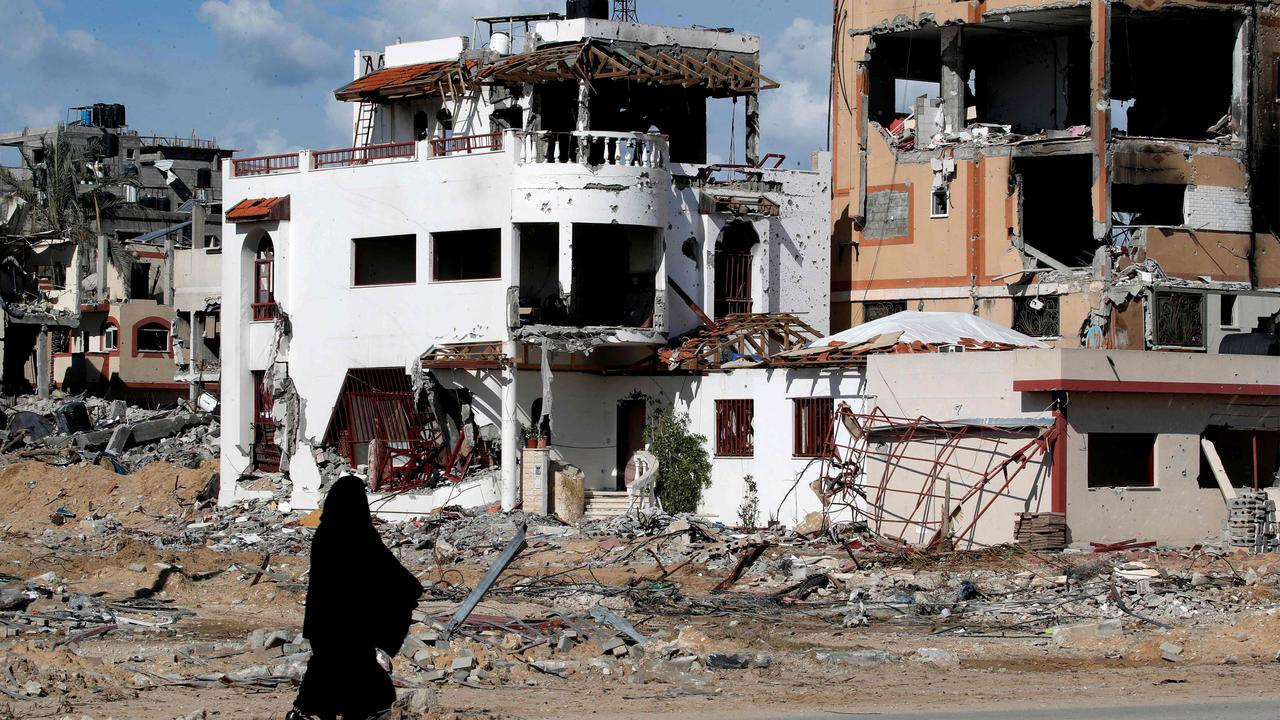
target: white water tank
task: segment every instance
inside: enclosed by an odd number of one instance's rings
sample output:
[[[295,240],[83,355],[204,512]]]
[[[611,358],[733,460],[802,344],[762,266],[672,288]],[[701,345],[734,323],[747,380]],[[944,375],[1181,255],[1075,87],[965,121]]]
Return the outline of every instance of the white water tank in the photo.
[[[510,54],[511,48],[511,36],[504,32],[495,32],[491,35],[490,42],[490,49],[500,55],[504,56]]]

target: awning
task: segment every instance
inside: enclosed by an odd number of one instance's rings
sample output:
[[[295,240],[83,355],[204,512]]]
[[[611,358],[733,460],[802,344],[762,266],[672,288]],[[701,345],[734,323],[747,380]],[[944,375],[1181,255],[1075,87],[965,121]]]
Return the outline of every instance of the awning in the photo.
[[[235,223],[240,223],[276,220],[289,220],[289,195],[280,197],[249,198],[241,201],[226,213],[226,220]]]
[[[444,61],[416,64],[379,70],[359,78],[335,91],[335,97],[341,101],[373,101],[411,95],[440,94],[440,84],[452,81],[456,84],[465,84],[466,78],[462,71],[464,67],[470,67],[473,63],[469,63],[465,66],[458,61]]]

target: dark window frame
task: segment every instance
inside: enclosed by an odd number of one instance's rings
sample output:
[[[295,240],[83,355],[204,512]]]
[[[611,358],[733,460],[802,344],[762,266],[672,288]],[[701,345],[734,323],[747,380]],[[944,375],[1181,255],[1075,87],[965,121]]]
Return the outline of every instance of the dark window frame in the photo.
[[[417,234],[399,234],[395,235],[369,236],[352,238],[351,242],[352,252],[352,261],[351,284],[353,288],[388,287],[413,285],[417,283]],[[379,241],[383,242],[398,241],[402,242],[407,241],[407,245],[411,250],[411,257],[404,263],[411,273],[411,278],[407,280],[399,280],[388,282],[379,282],[361,281],[360,247],[363,241]]]
[[[1087,466],[1088,470],[1087,487],[1091,489],[1108,488],[1143,489],[1157,489],[1155,473],[1157,433],[1093,432],[1088,434]],[[1128,460],[1134,467],[1138,466],[1132,445],[1136,445],[1145,455],[1145,471],[1140,481],[1115,482],[1103,479],[1103,468],[1110,472],[1124,460]]]
[[[477,228],[467,230],[434,232],[430,234],[431,275],[430,282],[435,283],[478,282],[489,282],[502,279],[502,234],[500,228]],[[477,242],[483,240],[487,242],[495,242],[494,254],[496,261],[491,275],[462,276],[455,278],[441,278],[440,270],[441,240],[445,241],[454,240],[466,242]],[[494,235],[492,237],[479,238],[480,233]],[[466,274],[460,271],[459,275]]]

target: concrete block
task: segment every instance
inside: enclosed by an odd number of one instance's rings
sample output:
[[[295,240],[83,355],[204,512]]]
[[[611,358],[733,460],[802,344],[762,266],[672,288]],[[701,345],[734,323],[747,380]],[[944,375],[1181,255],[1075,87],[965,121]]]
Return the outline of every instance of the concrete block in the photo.
[[[132,437],[132,428],[127,425],[122,425],[115,428],[107,445],[106,451],[118,456],[123,453]]]

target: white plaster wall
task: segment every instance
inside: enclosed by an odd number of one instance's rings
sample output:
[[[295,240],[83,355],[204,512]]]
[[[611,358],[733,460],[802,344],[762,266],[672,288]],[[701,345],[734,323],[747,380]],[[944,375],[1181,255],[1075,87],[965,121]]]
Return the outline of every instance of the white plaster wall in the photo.
[[[310,153],[300,153],[300,172],[236,178],[228,161],[224,204],[230,208],[244,198],[290,196],[289,221],[228,226],[222,259],[224,351],[222,456],[225,476],[230,481],[248,468],[252,401],[251,370],[264,369],[273,338],[272,323],[250,323],[253,254],[262,230],[270,231],[275,249],[276,301],[291,320],[293,334],[281,361],[302,397],[299,437],[321,439],[348,368],[406,367],[432,344],[507,340],[507,288],[518,283],[513,240],[515,224],[525,222],[632,224],[664,229],[665,266],[681,261],[691,295],[701,295],[701,273],[681,252],[682,231],[706,233],[693,193],[676,187],[669,170],[639,166],[519,165],[519,144],[509,132],[503,152],[431,158],[424,143],[419,143],[417,159],[320,170],[310,169]],[[789,185],[777,198],[785,217],[762,222],[784,268],[766,272],[781,309],[809,313],[804,317],[821,330],[826,328],[829,243],[820,231],[829,226],[828,173],[777,172],[776,177]],[[503,277],[492,280],[433,283],[430,236],[433,232],[497,227],[502,230]],[[416,234],[416,283],[379,287],[352,287],[352,237]],[[664,381],[646,378],[624,381],[612,379],[602,385],[565,380],[564,429],[568,436],[613,434],[614,422],[577,414],[575,407],[601,406],[598,393],[613,394],[600,412],[611,412],[619,398],[641,387],[651,391]],[[314,503],[321,478],[305,449],[296,455],[290,469],[299,508]],[[566,449],[566,459],[604,478],[614,466],[612,449]],[[517,384],[522,412],[526,412],[539,387],[535,378]],[[675,295],[660,297],[663,307],[686,313],[686,329],[692,316]],[[496,380],[474,381],[492,390],[492,421],[498,418]],[[226,482],[221,500],[229,503],[237,497],[235,482]],[[659,269],[658,292],[664,292],[666,271]],[[680,171],[696,175],[697,167],[683,165]],[[473,497],[483,499],[489,490],[479,488]],[[796,285],[806,285],[808,292],[796,295]],[[432,499],[417,503],[429,510]]]

